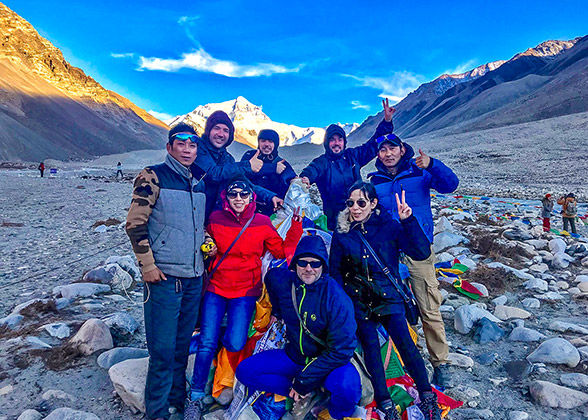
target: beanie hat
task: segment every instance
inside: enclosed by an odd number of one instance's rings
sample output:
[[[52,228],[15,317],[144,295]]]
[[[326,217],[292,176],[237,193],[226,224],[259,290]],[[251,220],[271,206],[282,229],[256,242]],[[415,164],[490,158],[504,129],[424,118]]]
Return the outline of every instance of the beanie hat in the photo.
[[[332,153],[329,144],[330,139],[336,134],[342,137],[344,141],[344,149],[347,145],[347,141],[346,134],[342,127],[336,124],[332,124],[327,127],[324,138],[324,142],[323,144],[325,149],[327,153]]]
[[[390,133],[377,138],[376,141],[379,151],[384,145],[384,144],[388,143],[394,146],[400,147],[402,145],[402,141],[399,137],[392,133]]]
[[[277,150],[279,146],[279,136],[277,132],[273,130],[269,129],[264,129],[259,132],[258,137],[258,141],[263,139],[272,141],[274,144],[274,152],[277,152]]]
[[[197,135],[195,129],[191,126],[185,123],[181,122],[171,127],[171,128],[168,133],[168,142],[173,142],[172,138],[175,134],[180,133],[191,133],[195,135]]]
[[[204,131],[204,136],[208,138],[213,127],[218,124],[222,124],[226,125],[229,129],[229,139],[224,147],[228,146],[233,142],[235,129],[233,123],[228,115],[223,111],[218,110],[214,112],[207,118]]]
[[[239,188],[243,191],[253,193],[253,187],[251,183],[243,174],[238,174],[231,178],[227,184],[226,191],[227,193],[235,188]]]

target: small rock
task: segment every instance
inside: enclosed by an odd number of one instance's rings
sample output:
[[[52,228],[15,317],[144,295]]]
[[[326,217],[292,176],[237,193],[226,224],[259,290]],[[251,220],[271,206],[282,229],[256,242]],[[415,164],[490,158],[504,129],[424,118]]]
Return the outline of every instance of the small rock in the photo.
[[[117,264],[113,263],[95,268],[84,275],[83,280],[87,282],[98,282],[110,286],[112,290],[119,293],[123,293],[125,290],[129,290],[133,288],[135,284],[133,277]]]
[[[53,323],[42,326],[42,328],[49,333],[52,337],[55,337],[59,339],[63,339],[67,337],[71,334],[71,330],[67,324],[63,323]]]
[[[41,398],[44,400],[56,399],[67,400],[74,402],[76,401],[76,398],[69,394],[63,391],[59,390],[48,390],[42,394]]]
[[[104,352],[98,356],[97,361],[99,366],[105,369],[109,369],[114,365],[128,359],[135,359],[148,357],[148,351],[144,349],[128,347],[118,347]]]
[[[580,355],[577,349],[573,345],[563,338],[556,337],[547,340],[540,345],[534,352],[527,356],[527,360],[534,363],[539,362],[554,364],[563,364],[573,368],[578,365],[580,361]]]
[[[557,281],[555,285],[558,289],[565,290],[566,290],[570,287],[568,282],[564,281]]]
[[[489,380],[493,385],[497,386],[509,380],[507,379],[509,378],[502,377],[498,377],[500,378],[489,378]]]
[[[149,358],[142,358],[140,359],[129,359],[116,364],[111,367],[108,372],[110,378],[117,393],[124,403],[133,410],[145,413],[145,399],[144,394]]]
[[[113,332],[132,335],[139,327],[139,322],[129,314],[125,312],[116,312],[105,317],[101,319]]]
[[[40,413],[37,411],[33,409],[28,409],[21,413],[21,415],[16,419],[19,420],[41,420],[44,416]]]
[[[71,299],[75,299],[79,297],[84,297],[96,295],[102,293],[106,293],[111,291],[110,285],[106,285],[94,283],[74,283],[69,285],[61,286],[57,286],[53,288],[53,293],[56,297],[60,295],[64,298]]]
[[[81,353],[85,355],[89,355],[99,350],[107,350],[113,348],[113,343],[112,336],[108,327],[105,323],[95,318],[87,320],[76,334],[70,341],[70,343],[77,345]]]
[[[575,283],[577,283],[588,282],[588,275],[577,275],[575,279]]]
[[[525,298],[521,303],[522,303],[522,305],[528,308],[539,308],[540,306],[540,302],[538,299],[534,298]]]
[[[571,323],[560,321],[554,321],[550,323],[548,328],[551,330],[561,332],[569,332],[581,334],[588,335],[588,328],[578,325]]]
[[[583,293],[582,292],[579,288],[575,287],[572,287],[568,289],[568,293],[572,296],[578,295]]]
[[[504,305],[508,300],[507,296],[503,295],[500,296],[492,300],[493,304],[496,305]]]
[[[588,292],[588,282],[581,282],[577,284],[577,288],[582,292],[584,293]]]
[[[509,342],[510,341],[533,342],[540,341],[546,338],[546,336],[539,332],[535,330],[524,327],[515,327],[512,331],[508,338]]]
[[[472,285],[482,293],[482,297],[488,297],[489,295],[488,289],[484,285],[480,283],[472,282],[471,285]]]
[[[437,255],[436,254],[436,258],[437,262],[451,262],[454,260],[454,256],[450,254],[447,252],[442,252],[441,254]]]
[[[548,248],[548,241],[540,239],[531,239],[524,241],[528,244],[529,244],[535,248],[535,249],[540,250]]]
[[[94,232],[99,233],[103,233],[108,231],[108,227],[106,225],[102,224],[103,225],[100,225],[95,228],[94,227]]]
[[[525,272],[506,265],[498,262],[492,262],[488,264],[489,269],[490,268],[501,268],[509,272],[511,272],[517,277],[524,280],[532,280],[536,278],[532,275]]]
[[[447,305],[451,306],[455,309],[456,309],[464,305],[468,305],[471,303],[470,302],[466,297],[458,295],[451,293],[452,294],[448,294],[445,300],[444,304]]]
[[[509,412],[508,419],[509,420],[526,420],[529,418],[529,414],[523,411],[511,411],[513,412]]]
[[[473,359],[467,356],[458,353],[454,353],[451,352],[448,354],[448,358],[452,366],[456,366],[466,368],[470,368],[474,366],[474,362]]]
[[[436,223],[435,222],[434,233],[435,235],[442,232],[451,232],[451,233],[455,232],[455,228],[452,225],[448,218],[444,216],[443,216],[438,219]]]
[[[560,293],[553,291],[548,292],[543,294],[535,295],[536,298],[540,300],[547,301],[558,301],[563,299],[563,297]]]
[[[580,373],[570,373],[564,374],[560,377],[560,380],[563,385],[575,388],[581,388],[588,389],[588,375]]]
[[[476,322],[475,326],[474,341],[480,344],[484,344],[502,339],[506,332],[495,323],[491,321],[487,318],[482,318]]]
[[[24,318],[24,316],[17,313],[13,313],[1,319],[0,320],[0,326],[4,326],[12,330],[16,330],[18,326]]]
[[[523,285],[527,290],[546,291],[548,290],[548,285],[547,281],[541,279],[535,278],[534,278],[524,282]]]
[[[453,247],[459,244],[463,243],[467,243],[469,241],[465,237],[449,232],[444,231],[434,236],[433,250],[436,254],[448,248]]]
[[[461,384],[452,388],[447,391],[448,395],[455,399],[467,402],[473,399],[480,397],[480,392],[473,388],[465,385]]]
[[[501,305],[497,305],[494,311],[494,315],[501,320],[505,321],[514,318],[522,319],[526,319],[532,316],[532,314],[525,310],[518,308],[509,306]]]
[[[532,398],[541,405],[556,408],[570,409],[578,407],[588,402],[588,394],[568,388],[564,387],[545,381],[534,381],[529,388]]]
[[[461,306],[456,310],[454,320],[454,326],[457,331],[463,334],[468,334],[471,330],[475,322],[483,318],[487,318],[491,321],[499,323],[502,322],[489,312],[473,304],[471,305],[465,305]]]
[[[491,364],[498,359],[498,354],[494,352],[489,352],[491,353],[485,353],[474,357],[475,361],[482,365],[486,366]]]
[[[561,252],[565,252],[566,246],[566,244],[564,240],[560,238],[554,238],[556,239],[552,239],[549,243],[549,249],[552,254],[555,254]]]
[[[34,348],[39,349],[49,349],[53,347],[42,340],[37,337],[31,336],[27,336],[24,340]]]
[[[460,408],[459,411],[460,416],[464,416],[468,419],[490,419],[494,417],[494,413],[488,409],[480,409],[464,408]]]
[[[1,388],[0,389],[0,396],[4,396],[10,393],[14,390],[14,386],[12,385],[8,385]]]
[[[74,410],[70,408],[58,408],[50,413],[44,420],[101,420],[96,415],[89,413],[81,411]]]
[[[507,239],[511,240],[522,241],[530,240],[534,239],[533,235],[528,232],[520,230],[521,229],[514,229],[510,230],[505,230],[502,235]]]
[[[441,305],[439,308],[440,312],[451,313],[453,313],[455,310],[456,309],[452,306],[448,305]]]
[[[549,266],[548,265],[544,263],[539,263],[541,264],[535,264],[530,266],[529,269],[531,271],[538,273],[543,273],[549,270]]]
[[[504,367],[509,376],[515,381],[519,381],[525,378],[532,371],[533,367],[531,363],[527,360],[515,360],[517,361],[512,361],[504,363]]]
[[[142,281],[142,277],[141,272],[135,263],[133,256],[129,255],[123,256],[112,256],[108,258],[105,262],[106,265],[115,263],[119,265],[122,269],[129,273],[136,282]]]
[[[569,265],[569,263],[575,261],[575,258],[570,256],[564,252],[561,252],[554,254],[554,258],[552,262],[551,263],[554,268],[561,269],[566,269]]]

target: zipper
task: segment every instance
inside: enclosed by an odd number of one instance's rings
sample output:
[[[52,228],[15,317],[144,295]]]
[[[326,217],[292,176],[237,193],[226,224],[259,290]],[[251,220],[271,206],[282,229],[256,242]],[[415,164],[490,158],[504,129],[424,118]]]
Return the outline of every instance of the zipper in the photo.
[[[302,347],[303,333],[303,325],[301,321],[300,324],[299,345],[301,353],[304,357],[303,345]],[[301,301],[300,301],[298,309],[299,313],[301,313],[301,310],[303,302],[305,298],[306,292],[305,286],[304,283],[301,287],[303,291],[303,293]],[[306,322],[306,313],[305,316],[304,322]]]
[[[306,361],[306,365],[303,369],[302,372],[304,372],[313,362],[317,360],[317,357],[311,358],[309,362],[309,358],[307,356]]]

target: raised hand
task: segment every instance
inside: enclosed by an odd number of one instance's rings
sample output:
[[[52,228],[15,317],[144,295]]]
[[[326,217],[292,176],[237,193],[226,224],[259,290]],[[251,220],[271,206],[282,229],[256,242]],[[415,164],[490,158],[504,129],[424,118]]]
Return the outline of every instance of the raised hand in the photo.
[[[410,206],[406,203],[405,198],[405,190],[402,190],[402,200],[401,202],[397,193],[395,194],[396,198],[397,205],[399,218],[400,220],[404,220],[408,218],[408,217],[412,215],[412,210]]]
[[[272,199],[272,203],[274,206],[274,211],[276,211],[283,206],[284,201],[278,197],[276,196],[275,195]]]
[[[276,173],[278,174],[282,174],[282,172],[286,169],[285,160],[284,158],[283,160],[282,160],[276,164]]]
[[[389,106],[389,101],[387,98],[384,100],[382,100],[382,102],[384,113],[384,117],[387,122],[388,122],[392,121],[392,117],[395,112],[396,111],[394,107]]]
[[[426,169],[429,167],[431,160],[432,159],[419,148],[419,152],[420,156],[418,156],[415,160],[416,165],[420,168],[422,169]]]
[[[310,187],[310,181],[308,177],[303,177],[305,176],[301,177],[300,178],[300,179],[302,182],[303,183],[308,187]]]
[[[255,173],[259,172],[261,169],[263,165],[263,161],[258,158],[259,154],[260,154],[260,150],[257,150],[255,154],[250,160],[251,170]]]
[[[293,221],[298,222],[302,221],[302,216],[300,213],[300,207],[298,206],[294,211],[292,219]]]

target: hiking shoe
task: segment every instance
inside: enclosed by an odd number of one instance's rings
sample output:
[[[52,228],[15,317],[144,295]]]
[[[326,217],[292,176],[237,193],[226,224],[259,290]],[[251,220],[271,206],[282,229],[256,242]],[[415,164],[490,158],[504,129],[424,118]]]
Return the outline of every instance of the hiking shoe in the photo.
[[[291,411],[292,416],[294,420],[303,420],[310,411],[314,406],[318,400],[315,393],[312,392],[303,397],[296,402],[294,402]]]
[[[400,414],[399,414],[397,408],[396,410],[396,406],[392,400],[388,400],[380,404],[380,408],[382,412],[383,412],[385,416],[385,420],[401,420]]]
[[[428,392],[422,394],[420,398],[421,402],[416,406],[420,409],[424,416],[425,420],[441,420],[440,414],[440,410],[437,403],[437,395],[432,392]]]
[[[187,400],[184,409],[184,415],[183,420],[201,420],[202,418],[203,408],[202,399],[194,400]]]
[[[451,387],[451,379],[452,379],[449,364],[442,364],[434,368],[431,383],[440,387],[447,388]]]

